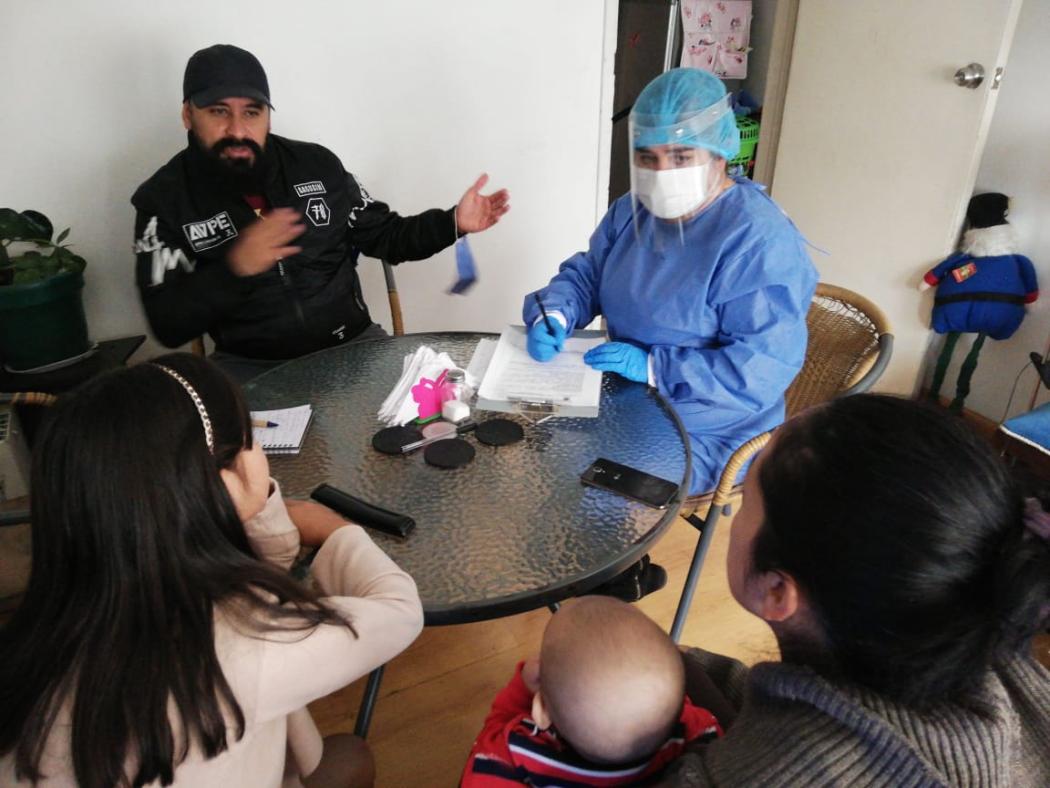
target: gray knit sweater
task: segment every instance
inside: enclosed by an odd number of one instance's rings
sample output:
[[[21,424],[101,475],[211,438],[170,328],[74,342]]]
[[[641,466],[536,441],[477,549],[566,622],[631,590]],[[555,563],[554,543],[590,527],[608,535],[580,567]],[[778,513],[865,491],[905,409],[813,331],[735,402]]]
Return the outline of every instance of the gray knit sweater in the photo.
[[[859,687],[825,680],[808,668],[780,663],[760,663],[750,670],[737,661],[695,649],[688,656],[702,665],[739,713],[723,739],[687,750],[667,771],[659,785],[668,786],[968,786],[1015,786],[1022,788],[1050,786],[1050,672],[1033,661],[1017,657],[985,677],[976,693],[994,711],[985,718],[965,706],[946,702],[923,715]]]

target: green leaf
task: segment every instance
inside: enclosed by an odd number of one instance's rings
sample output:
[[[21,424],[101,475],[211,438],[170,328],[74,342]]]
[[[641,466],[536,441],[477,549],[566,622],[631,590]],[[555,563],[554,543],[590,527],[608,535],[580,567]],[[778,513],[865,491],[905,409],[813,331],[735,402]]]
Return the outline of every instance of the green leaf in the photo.
[[[54,242],[56,244],[61,244],[64,239],[68,236],[70,232],[70,228],[66,228],[57,237]]]
[[[68,269],[78,272],[83,272],[86,267],[86,260],[82,257],[78,255],[72,255],[71,260],[66,264]]]
[[[10,266],[10,258],[7,251],[6,247],[0,243],[0,267]]]
[[[13,284],[26,284],[42,280],[44,277],[39,270],[33,269],[35,270],[23,271],[16,271],[13,281]]]
[[[29,237],[33,231],[32,224],[25,219],[22,215],[8,208],[0,209],[0,238],[7,239],[19,239]]]
[[[35,240],[50,241],[54,231],[51,221],[43,214],[34,210],[26,210],[21,212],[21,216],[27,224],[28,234],[22,237],[26,240]]]
[[[38,265],[44,257],[38,251],[30,250],[12,258],[12,263],[15,267],[22,268]]]
[[[0,208],[0,238],[7,239],[14,237],[14,228],[20,225],[22,220],[19,214],[15,211],[9,208]]]

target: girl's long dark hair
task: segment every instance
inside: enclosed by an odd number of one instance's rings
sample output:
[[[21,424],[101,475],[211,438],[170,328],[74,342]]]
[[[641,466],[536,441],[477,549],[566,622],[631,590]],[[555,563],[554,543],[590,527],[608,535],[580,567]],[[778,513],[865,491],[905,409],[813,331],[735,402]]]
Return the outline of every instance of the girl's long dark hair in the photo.
[[[757,571],[783,570],[795,578],[814,607],[826,639],[831,662],[814,666],[821,671],[831,670],[890,697],[918,707],[971,695],[985,671],[1005,655],[1022,653],[1045,622],[1050,590],[1050,547],[1023,527],[1024,495],[992,448],[954,415],[911,401],[877,394],[843,398],[806,413],[782,427],[760,469],[759,482],[766,514],[753,546],[752,565]]]
[[[216,655],[212,624],[216,606],[231,601],[249,631],[288,629],[308,631],[321,622],[345,623],[281,570],[257,560],[219,473],[252,441],[249,414],[240,392],[215,365],[182,352],[155,359],[187,379],[203,399],[214,429],[215,453],[208,452],[200,415],[181,383],[150,363],[101,376],[58,405],[34,448],[32,475],[32,571],[23,602],[0,635],[0,753],[14,752],[17,775],[39,781],[43,748],[63,704],[70,704],[72,766],[78,783],[88,788],[173,782],[174,770],[194,744],[209,758],[228,748],[227,720],[231,721],[236,741],[244,734],[245,719]]]

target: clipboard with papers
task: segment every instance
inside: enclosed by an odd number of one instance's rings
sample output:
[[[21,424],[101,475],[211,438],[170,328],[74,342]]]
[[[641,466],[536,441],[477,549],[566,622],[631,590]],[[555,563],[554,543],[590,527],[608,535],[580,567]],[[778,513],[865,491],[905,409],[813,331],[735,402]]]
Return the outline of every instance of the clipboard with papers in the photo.
[[[523,326],[508,326],[497,341],[484,339],[479,345],[468,370],[482,381],[477,393],[476,407],[483,410],[540,415],[551,415],[571,417],[598,417],[602,374],[583,362],[583,354],[606,340],[602,331],[577,330],[566,340],[564,349],[550,361],[540,363],[530,357],[526,348],[527,333]]]

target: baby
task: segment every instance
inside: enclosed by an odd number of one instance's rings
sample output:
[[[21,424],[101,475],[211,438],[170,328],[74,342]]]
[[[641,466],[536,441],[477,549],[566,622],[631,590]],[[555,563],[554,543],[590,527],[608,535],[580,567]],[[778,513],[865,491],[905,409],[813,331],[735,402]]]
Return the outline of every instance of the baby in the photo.
[[[684,692],[685,677],[681,656],[669,636],[639,610],[612,598],[591,595],[568,603],[551,618],[543,637],[539,659],[520,663],[510,683],[499,693],[474,744],[461,781],[462,788],[535,784],[556,784],[559,779],[574,785],[627,785],[656,774],[678,755],[687,742],[721,736],[721,730],[712,713],[692,705]]]

